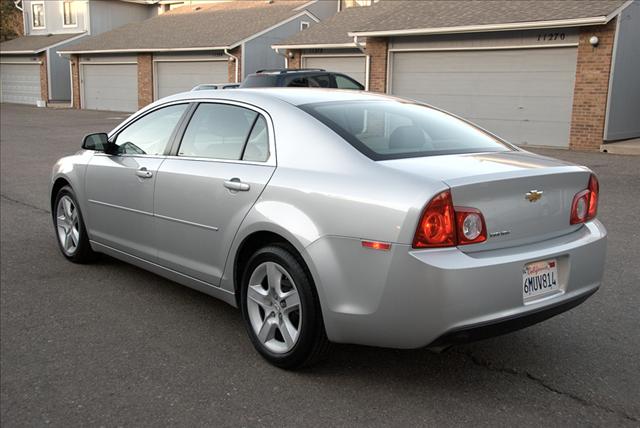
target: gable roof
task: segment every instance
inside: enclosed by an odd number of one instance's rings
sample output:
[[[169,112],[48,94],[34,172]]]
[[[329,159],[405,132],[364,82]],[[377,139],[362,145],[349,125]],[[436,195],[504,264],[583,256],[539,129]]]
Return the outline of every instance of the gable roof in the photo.
[[[55,34],[43,35],[25,36],[0,43],[0,54],[34,54],[39,53],[55,45],[83,35],[85,33],[75,33],[73,34]]]
[[[283,1],[270,2],[260,1],[236,1],[180,7],[159,16],[137,23],[132,23],[105,33],[84,39],[79,43],[58,52],[65,54],[73,53],[108,52],[153,52],[181,50],[203,50],[232,48],[261,32],[288,20],[304,14],[312,16],[307,10],[294,10],[305,3],[304,1]]]
[[[606,24],[614,14],[631,0],[434,0],[382,0],[372,6],[351,8],[340,12],[331,19],[315,25],[274,46],[275,48],[312,46],[353,42],[353,37],[408,35],[413,34],[460,33],[476,31],[496,31],[512,29],[557,27]]]
[[[345,9],[328,19],[314,25],[273,46],[278,48],[297,47],[308,45],[316,47],[320,46],[331,47],[355,47],[354,39],[347,34],[354,28],[365,27],[371,22],[377,22],[378,14],[387,13],[386,9],[370,6],[364,7],[353,7]]]

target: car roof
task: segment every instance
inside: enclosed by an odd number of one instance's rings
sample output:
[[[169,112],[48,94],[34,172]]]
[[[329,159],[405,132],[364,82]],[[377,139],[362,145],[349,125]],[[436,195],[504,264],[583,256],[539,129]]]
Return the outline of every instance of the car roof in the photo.
[[[291,88],[274,87],[270,88],[251,88],[229,89],[224,91],[212,90],[202,90],[182,93],[170,96],[157,101],[153,104],[160,104],[173,101],[195,99],[229,100],[249,103],[258,105],[267,100],[280,100],[296,106],[305,104],[325,102],[380,100],[393,100],[398,98],[396,98],[385,95],[362,91],[334,89],[306,88]]]

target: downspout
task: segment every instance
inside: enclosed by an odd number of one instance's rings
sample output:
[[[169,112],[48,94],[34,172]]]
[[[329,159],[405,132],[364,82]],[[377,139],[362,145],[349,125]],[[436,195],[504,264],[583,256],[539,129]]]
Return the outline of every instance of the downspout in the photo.
[[[366,52],[364,46],[358,42],[358,37],[356,34],[354,37],[354,43],[356,47],[357,48],[362,52],[366,54]]]
[[[275,52],[279,55],[283,56],[285,60],[285,69],[286,69],[290,68],[288,66],[288,55],[279,51],[279,48],[274,48]]]
[[[365,91],[369,91],[370,69],[370,56],[366,51],[364,47],[361,43],[358,42],[358,37],[356,34],[354,37],[354,43],[358,50],[359,49],[364,55],[365,53]]]
[[[239,60],[237,56],[235,56],[228,52],[228,48],[224,48],[224,53],[235,61],[235,83],[238,83],[239,71]]]

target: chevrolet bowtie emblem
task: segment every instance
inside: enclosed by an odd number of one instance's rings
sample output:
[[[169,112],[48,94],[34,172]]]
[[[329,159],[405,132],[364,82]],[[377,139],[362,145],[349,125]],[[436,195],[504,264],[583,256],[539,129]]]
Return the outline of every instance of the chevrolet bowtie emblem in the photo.
[[[537,201],[542,198],[543,192],[544,191],[532,190],[525,194],[525,198],[532,203]]]

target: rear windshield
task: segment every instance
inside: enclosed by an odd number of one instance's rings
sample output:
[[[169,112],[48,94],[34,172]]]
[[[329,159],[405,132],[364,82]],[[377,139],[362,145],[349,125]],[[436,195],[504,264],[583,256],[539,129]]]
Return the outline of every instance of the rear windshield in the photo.
[[[277,83],[278,77],[277,75],[265,74],[257,74],[255,75],[250,75],[242,82],[241,87],[244,88],[267,87],[275,87]]]
[[[438,110],[418,104],[388,100],[378,101],[327,102],[301,105],[299,107],[329,127],[365,155],[374,160],[381,160],[463,153],[509,151],[511,147],[468,123]]]

